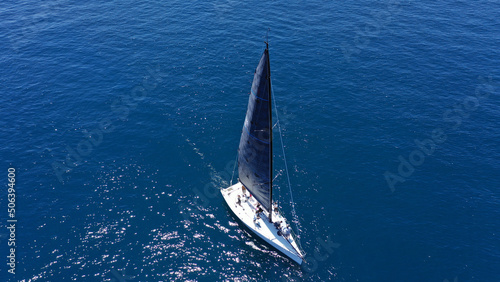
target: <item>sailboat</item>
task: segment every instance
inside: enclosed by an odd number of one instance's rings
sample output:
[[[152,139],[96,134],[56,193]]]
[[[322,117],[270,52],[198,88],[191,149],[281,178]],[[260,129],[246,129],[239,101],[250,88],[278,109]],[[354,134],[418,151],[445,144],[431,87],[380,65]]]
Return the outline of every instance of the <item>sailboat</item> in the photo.
[[[305,254],[301,247],[298,239],[278,207],[277,203],[273,201],[273,144],[272,103],[269,51],[269,45],[266,41],[266,47],[255,72],[250,94],[246,116],[240,140],[237,159],[239,179],[237,183],[221,190],[224,199],[235,216],[253,233],[286,256],[299,264],[303,263]]]

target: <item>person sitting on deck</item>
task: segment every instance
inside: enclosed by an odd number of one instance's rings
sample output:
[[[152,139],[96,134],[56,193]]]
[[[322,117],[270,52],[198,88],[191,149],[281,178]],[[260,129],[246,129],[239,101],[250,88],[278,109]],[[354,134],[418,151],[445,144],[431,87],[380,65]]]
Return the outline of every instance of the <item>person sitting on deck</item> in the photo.
[[[237,197],[236,205],[237,204],[241,206],[241,199],[239,194]]]
[[[254,216],[254,220],[253,218],[254,223],[257,223],[258,225],[258,221],[260,218],[260,214],[256,211],[255,215]]]
[[[279,230],[281,226],[281,221],[276,221],[278,222],[274,222],[274,226]]]

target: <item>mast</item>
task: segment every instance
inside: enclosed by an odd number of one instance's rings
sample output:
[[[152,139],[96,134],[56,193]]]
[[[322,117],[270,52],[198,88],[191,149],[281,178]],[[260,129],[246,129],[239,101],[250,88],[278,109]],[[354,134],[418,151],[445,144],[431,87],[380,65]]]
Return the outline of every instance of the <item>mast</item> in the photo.
[[[270,140],[270,173],[269,171],[270,179],[270,202],[269,221],[272,222],[272,217],[273,209],[272,202],[273,180],[273,159],[272,128],[272,103],[271,99],[272,95],[271,88],[271,79],[270,64],[269,51],[267,37],[266,40],[266,49],[268,61],[268,77],[269,97],[268,101],[269,105],[269,118]]]

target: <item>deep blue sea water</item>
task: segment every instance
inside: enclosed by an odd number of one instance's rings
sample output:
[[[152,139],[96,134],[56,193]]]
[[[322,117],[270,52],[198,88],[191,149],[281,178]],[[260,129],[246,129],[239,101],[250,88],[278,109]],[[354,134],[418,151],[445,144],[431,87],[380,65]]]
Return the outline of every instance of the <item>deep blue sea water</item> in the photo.
[[[2,195],[0,199],[0,281],[327,281],[500,281],[500,126],[500,14],[499,1],[212,1],[89,1],[85,3],[56,0],[0,4],[0,141]],[[217,190],[229,186],[254,71],[262,53],[268,27],[273,85],[303,244],[308,262],[299,267],[241,229]],[[8,274],[7,172],[9,167],[16,169],[16,275]],[[276,179],[277,193],[291,219],[284,173]],[[285,167],[276,138],[276,174]]]

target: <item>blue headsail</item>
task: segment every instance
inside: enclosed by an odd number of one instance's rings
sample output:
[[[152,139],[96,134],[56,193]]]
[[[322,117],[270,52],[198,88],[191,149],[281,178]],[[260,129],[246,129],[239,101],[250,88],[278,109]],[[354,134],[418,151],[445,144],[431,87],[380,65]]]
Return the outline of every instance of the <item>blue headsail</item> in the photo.
[[[270,203],[272,195],[271,171],[272,163],[272,142],[270,100],[271,102],[269,55],[268,49],[266,48],[256,69],[249,97],[248,107],[239,146],[238,164],[239,180],[252,194],[255,198],[266,210],[270,210]]]

